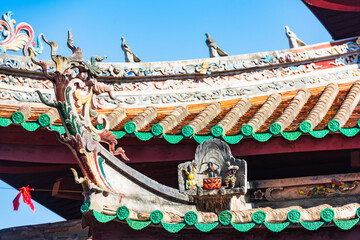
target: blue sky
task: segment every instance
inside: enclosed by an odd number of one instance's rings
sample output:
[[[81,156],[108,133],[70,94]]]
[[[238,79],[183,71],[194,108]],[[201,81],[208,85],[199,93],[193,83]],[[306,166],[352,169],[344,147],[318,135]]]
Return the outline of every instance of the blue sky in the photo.
[[[284,26],[288,25],[305,43],[312,44],[331,41],[331,37],[320,23],[300,0],[290,0],[225,1],[202,0],[196,1],[103,1],[79,0],[47,1],[43,0],[31,1],[3,1],[0,5],[0,15],[10,11],[14,13],[13,17],[18,23],[26,22],[33,26],[36,36],[43,32],[48,40],[55,41],[59,47],[58,54],[70,55],[70,50],[66,47],[67,33],[68,28],[72,30],[75,45],[81,47],[87,61],[92,55],[107,56],[107,62],[124,62],[124,57],[121,48],[121,36],[124,36],[136,55],[144,62],[155,61],[169,61],[202,58],[208,57],[208,50],[205,41],[205,33],[209,32],[213,38],[223,50],[232,55],[284,49],[288,48],[288,41],[285,35]],[[7,227],[52,222],[62,219],[35,202],[36,213],[32,212],[29,207],[21,203],[19,212],[12,212],[12,200],[17,195],[17,190],[1,189],[7,185],[0,181],[0,229]],[[38,58],[49,59],[49,48],[46,46],[43,54]]]

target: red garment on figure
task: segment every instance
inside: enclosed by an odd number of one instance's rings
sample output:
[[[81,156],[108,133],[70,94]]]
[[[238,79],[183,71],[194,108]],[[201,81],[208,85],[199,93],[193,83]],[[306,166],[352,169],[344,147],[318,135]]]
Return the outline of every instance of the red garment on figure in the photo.
[[[34,191],[35,190],[31,188],[30,189],[28,185],[27,187],[23,187],[19,188],[19,192],[13,201],[14,212],[16,210],[18,210],[19,206],[19,200],[21,195],[23,196],[23,200],[35,213],[36,211],[32,202],[31,195],[30,196],[30,191]]]

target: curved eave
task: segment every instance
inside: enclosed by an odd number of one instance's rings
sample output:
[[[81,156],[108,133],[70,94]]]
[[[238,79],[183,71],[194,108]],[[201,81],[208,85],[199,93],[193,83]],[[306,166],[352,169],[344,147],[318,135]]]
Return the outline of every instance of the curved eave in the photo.
[[[148,140],[155,137],[161,137],[172,143],[176,143],[185,138],[192,138],[199,142],[215,137],[219,137],[230,143],[234,144],[245,138],[252,137],[260,142],[264,142],[275,136],[281,136],[288,140],[295,140],[302,135],[310,135],[316,138],[321,138],[329,134],[342,134],[346,136],[355,136],[360,130],[359,126],[360,110],[358,94],[360,84],[356,81],[337,85],[332,83],[326,86],[287,92],[276,95],[257,97],[249,99],[243,98],[206,104],[193,104],[188,106],[185,115],[174,115],[174,110],[180,107],[123,109],[123,115],[115,116],[123,119],[111,129],[118,139],[126,135],[135,136],[142,140]],[[44,108],[31,107],[31,115],[26,121],[19,124],[29,131],[33,131],[42,126],[47,127],[38,118],[49,112],[49,108]],[[17,112],[17,108],[0,104],[0,125],[4,127],[14,123],[13,114]],[[64,131],[59,118],[55,118],[50,125],[50,129]],[[160,124],[164,128],[167,123],[171,125],[171,121],[175,121],[170,129],[159,133],[156,126]],[[113,109],[105,109],[98,112],[108,115],[115,114]],[[282,123],[281,118],[286,113],[286,118],[292,118],[290,122]],[[298,98],[303,91],[308,91],[308,98]],[[224,129],[229,129],[225,132],[215,131],[219,125]],[[273,126],[279,123],[283,126],[280,130]],[[183,129],[192,128],[193,132],[189,134]],[[248,102],[248,106],[240,105],[243,101]],[[313,117],[322,119],[313,122]],[[321,103],[325,101],[331,101],[326,105]],[[305,128],[310,121],[310,128]],[[247,130],[250,124],[252,131]],[[354,108],[348,108],[350,104]],[[116,115],[121,113],[115,111]]]
[[[113,89],[112,97],[100,95],[106,106],[97,112],[108,116],[110,128],[118,138],[128,135],[144,140],[161,137],[174,144],[185,138],[194,138],[198,143],[214,137],[219,137],[232,144],[238,143],[241,139],[251,137],[263,143],[274,136],[281,136],[288,140],[295,140],[302,134],[320,138],[332,133],[353,136],[359,132],[358,82],[360,74],[359,39],[353,38],[330,43],[325,43],[288,50],[208,59],[203,59],[161,63],[143,63],[127,64],[98,63],[103,72],[97,79]],[[0,126],[18,124],[31,131],[48,126],[54,130],[64,131],[56,111],[42,104],[34,90],[39,90],[50,99],[53,93],[52,84],[49,80],[45,80],[39,68],[31,62],[30,58],[0,54],[0,87],[2,95],[0,102]],[[140,75],[134,77],[121,75],[122,71],[136,68]],[[192,74],[182,72],[189,64],[195,69]],[[116,74],[108,69],[118,67],[121,71]],[[165,66],[183,73],[166,71]],[[49,71],[53,70],[53,64],[47,60]],[[146,76],[146,69],[152,69]]]
[[[328,31],[333,38],[335,40],[357,36],[360,31],[360,6],[359,1],[345,0],[306,0],[302,0],[306,6],[310,9]]]

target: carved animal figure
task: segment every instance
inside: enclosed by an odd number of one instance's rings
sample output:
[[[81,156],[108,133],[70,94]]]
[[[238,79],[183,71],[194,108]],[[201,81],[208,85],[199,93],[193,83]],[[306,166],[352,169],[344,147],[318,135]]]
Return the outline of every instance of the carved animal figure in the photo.
[[[296,48],[300,46],[298,45],[302,46],[306,46],[306,44],[297,37],[295,33],[290,30],[288,26],[285,26],[285,31],[286,35],[289,40],[289,44],[290,48]]]
[[[121,37],[122,43],[121,47],[124,52],[125,56],[125,62],[141,62],[141,60],[135,55],[130,47],[126,42],[124,37]]]
[[[205,33],[206,37],[207,37],[206,42],[206,43],[209,48],[209,53],[211,58],[214,57],[224,56],[228,56],[228,54],[226,52],[219,48],[219,47],[215,41],[213,40],[209,34],[210,33]]]

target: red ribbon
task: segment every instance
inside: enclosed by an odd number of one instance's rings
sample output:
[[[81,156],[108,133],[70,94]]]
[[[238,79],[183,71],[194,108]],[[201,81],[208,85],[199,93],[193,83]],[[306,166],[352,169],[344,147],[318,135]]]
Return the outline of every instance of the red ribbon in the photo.
[[[29,186],[25,187],[23,187],[19,188],[19,192],[13,201],[13,203],[14,211],[18,210],[19,206],[19,200],[21,195],[23,196],[23,200],[35,213],[36,211],[32,202],[31,195],[30,196],[30,191],[34,191],[34,189],[33,188],[29,188]]]

